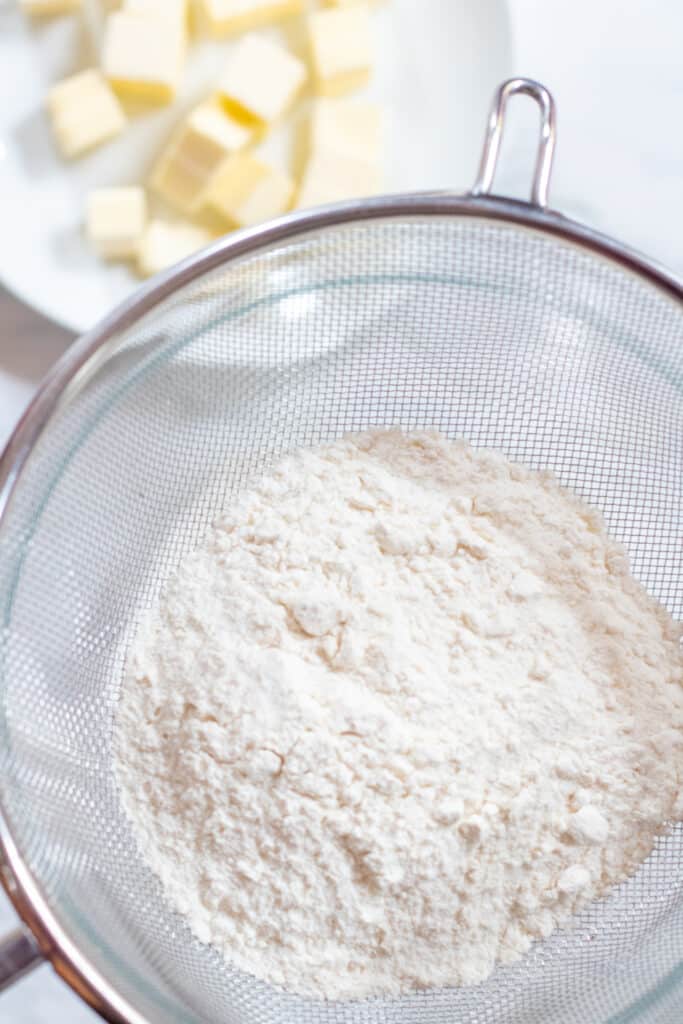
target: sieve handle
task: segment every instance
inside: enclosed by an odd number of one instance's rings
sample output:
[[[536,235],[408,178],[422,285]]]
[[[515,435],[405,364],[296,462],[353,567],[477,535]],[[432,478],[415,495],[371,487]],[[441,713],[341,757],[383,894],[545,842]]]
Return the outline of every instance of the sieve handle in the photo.
[[[43,956],[32,934],[26,928],[20,927],[0,940],[0,992],[7,988],[43,961]]]
[[[539,107],[541,115],[541,133],[531,191],[531,204],[543,208],[547,207],[549,186],[556,142],[556,106],[551,94],[540,82],[525,78],[512,78],[501,84],[495,95],[489,118],[485,142],[477,178],[472,190],[472,196],[490,195],[498,162],[504,127],[505,115],[508,101],[513,96],[521,94],[531,97]]]

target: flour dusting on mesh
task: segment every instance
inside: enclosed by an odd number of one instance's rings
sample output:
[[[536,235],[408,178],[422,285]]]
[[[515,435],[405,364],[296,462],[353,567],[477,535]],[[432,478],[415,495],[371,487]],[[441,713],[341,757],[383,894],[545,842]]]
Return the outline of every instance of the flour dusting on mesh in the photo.
[[[287,457],[224,514],[199,550],[188,556],[140,627],[130,656],[117,719],[117,775],[140,848],[174,908],[186,916],[194,933],[245,971],[296,992],[341,999],[482,981],[499,962],[513,962],[585,904],[630,874],[648,853],[666,822],[683,815],[683,674],[679,628],[630,575],[624,551],[607,537],[600,516],[559,487],[554,479],[434,434],[382,430]]]

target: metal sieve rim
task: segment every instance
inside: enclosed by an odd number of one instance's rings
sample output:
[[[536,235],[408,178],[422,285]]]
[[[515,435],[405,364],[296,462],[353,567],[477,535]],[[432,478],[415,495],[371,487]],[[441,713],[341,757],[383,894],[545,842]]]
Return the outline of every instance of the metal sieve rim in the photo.
[[[523,231],[556,237],[618,266],[652,285],[683,311],[683,281],[655,261],[609,237],[547,208],[547,197],[555,143],[555,106],[551,96],[541,84],[528,79],[513,79],[501,85],[494,100],[479,175],[472,191],[464,195],[436,192],[408,194],[334,204],[311,212],[291,214],[263,227],[237,232],[211,245],[145,285],[69,348],[47,377],[21,419],[0,458],[0,532],[26,462],[57,408],[106,358],[116,336],[138,322],[179,289],[207,273],[286,242],[362,222],[461,217],[510,224]],[[5,974],[0,964],[0,982],[14,978],[44,957],[76,992],[110,1024],[151,1024],[97,970],[54,916],[40,886],[18,848],[3,806],[0,782],[0,880],[25,926],[0,947],[10,966]],[[491,193],[508,99],[519,92],[531,96],[542,111],[542,132],[530,202],[521,202]],[[653,998],[658,998],[674,980],[681,964],[654,989],[637,1000],[619,1019],[627,1020]]]

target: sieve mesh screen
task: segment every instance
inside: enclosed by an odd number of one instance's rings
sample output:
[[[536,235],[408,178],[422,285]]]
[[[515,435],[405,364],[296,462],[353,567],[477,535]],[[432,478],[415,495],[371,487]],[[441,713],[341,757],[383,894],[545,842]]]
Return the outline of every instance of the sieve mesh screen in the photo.
[[[683,1012],[683,827],[664,836],[637,876],[575,919],[572,927],[535,946],[522,963],[498,969],[489,981],[475,988],[422,993],[399,1000],[336,1004],[297,999],[231,970],[214,951],[201,946],[166,905],[156,880],[142,863],[120,809],[112,774],[112,725],[126,648],[136,621],[185,552],[194,547],[221,508],[281,453],[375,426],[432,427],[538,468],[547,468],[605,515],[611,533],[627,546],[635,574],[677,619],[683,618],[683,316],[655,287],[565,241],[478,218],[427,216],[349,224],[284,243],[194,281],[121,335],[60,406],[24,468],[0,533],[0,774],[5,810],[18,847],[66,931],[102,973],[150,1022],[226,1024],[439,1024],[674,1024]]]

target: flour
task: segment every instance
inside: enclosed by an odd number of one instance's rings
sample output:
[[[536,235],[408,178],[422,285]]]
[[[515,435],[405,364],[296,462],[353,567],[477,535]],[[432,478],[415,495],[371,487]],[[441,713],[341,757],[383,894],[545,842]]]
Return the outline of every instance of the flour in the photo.
[[[344,998],[482,981],[498,962],[514,961],[583,905],[622,880],[647,856],[663,823],[683,813],[683,676],[678,627],[629,575],[626,556],[606,535],[599,516],[558,487],[554,479],[433,434],[390,431],[349,437],[326,448],[290,455],[230,508],[198,551],[188,556],[134,639],[117,722],[117,774],[139,846],[174,908],[186,917],[195,935],[246,971],[297,992]]]

